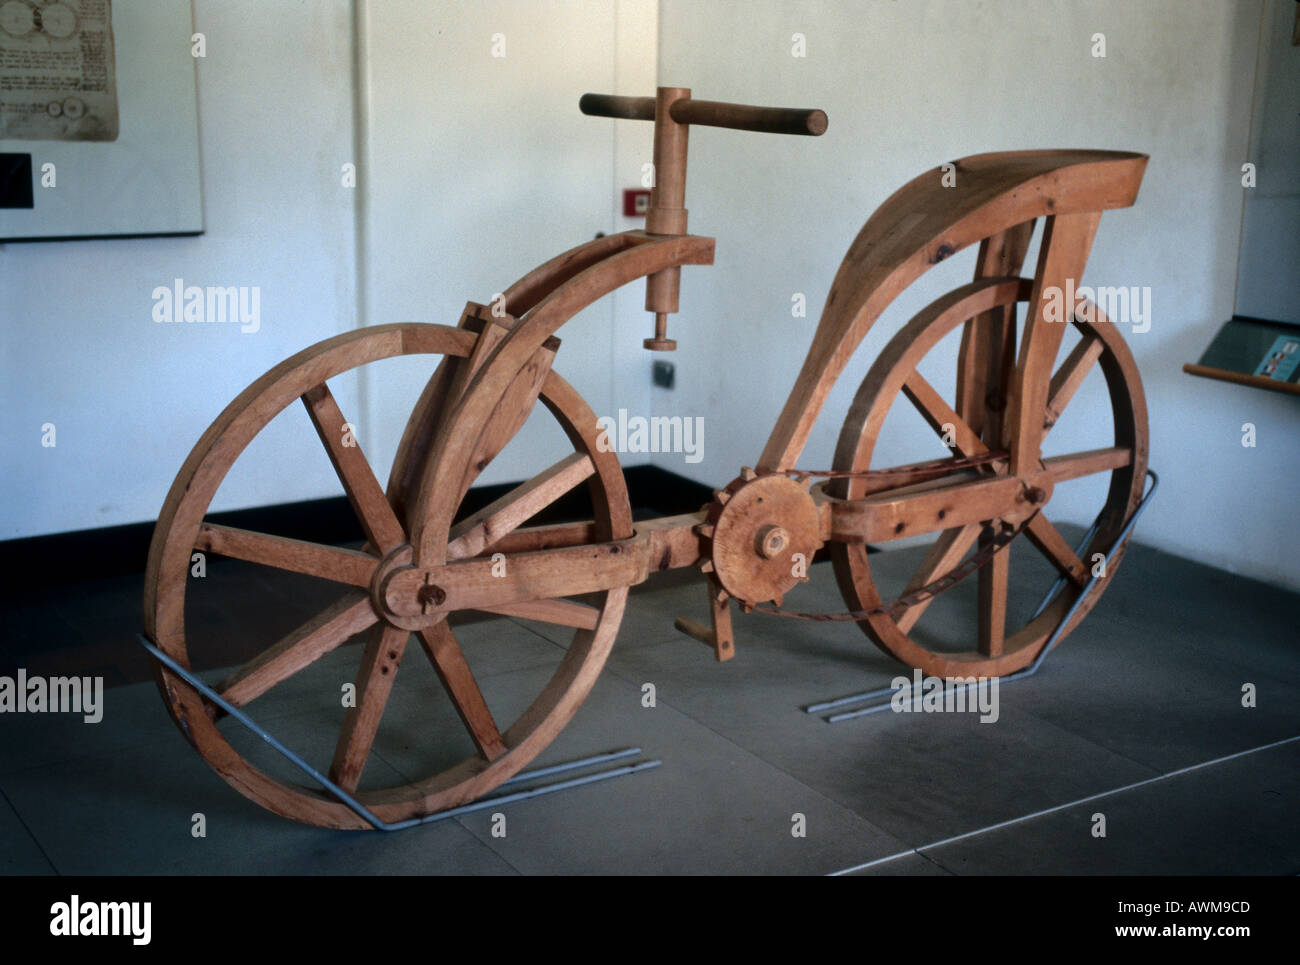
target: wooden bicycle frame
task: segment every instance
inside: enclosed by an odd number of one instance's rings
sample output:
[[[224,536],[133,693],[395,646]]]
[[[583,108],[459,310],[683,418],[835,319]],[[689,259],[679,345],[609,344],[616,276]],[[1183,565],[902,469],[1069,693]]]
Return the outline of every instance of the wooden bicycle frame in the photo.
[[[1117,329],[1102,316],[1072,319],[1082,338],[1053,372],[1065,327],[1047,314],[1052,294],[1082,272],[1102,210],[1133,204],[1147,159],[1141,154],[1098,151],[1029,151],[968,157],[928,172],[897,191],[867,220],[838,270],[803,367],[760,457],[698,512],[634,523],[618,456],[601,444],[594,412],[552,368],[564,323],[608,293],[643,277],[655,328],[648,349],[671,350],[666,319],[677,310],[681,268],[713,263],[715,239],[688,234],[684,187],[690,124],[789,134],[820,134],[827,126],[822,112],[694,101],[686,88],[661,88],[653,99],[584,95],[580,107],[590,115],[654,121],[656,183],[645,229],[595,239],[557,256],[509,286],[494,305],[468,304],[457,327],[404,322],[343,333],[287,358],[239,394],[203,434],[173,482],[155,529],[145,581],[145,634],[178,666],[191,666],[185,627],[189,560],[196,549],[324,579],[345,587],[343,596],[234,670],[215,690],[234,707],[245,706],[361,632],[368,634],[356,680],[357,699],[341,726],[329,778],[348,793],[356,793],[404,651],[416,636],[474,744],[475,754],[430,776],[359,796],[384,821],[401,821],[471,801],[521,771],[568,722],[590,690],[613,645],[630,587],[661,570],[698,565],[706,580],[711,627],[681,618],[676,625],[726,659],[734,653],[729,606],[776,602],[802,578],[791,560],[828,545],[841,591],[862,628],[889,654],[929,674],[1006,674],[1025,666],[1082,620],[1115,570],[1141,492],[1147,454],[1145,401],[1133,359]],[[226,471],[276,414],[301,401],[362,526],[367,546],[355,550],[231,528],[204,519]],[[976,543],[987,549],[993,522],[1018,527],[1061,575],[1064,589],[1014,633],[1006,633],[1009,553],[996,554],[979,572],[977,651],[933,650],[909,636],[928,599],[894,617],[883,610],[864,545],[920,534],[939,533],[904,595],[954,569]],[[576,629],[545,685],[513,724],[499,725],[445,616],[472,609]],[[833,385],[881,312],[925,270],[979,241],[974,279],[927,305],[887,344],[861,384],[841,429],[829,482],[812,487],[793,469]],[[327,381],[361,366],[408,354],[442,357],[407,422],[385,490],[358,447],[343,440],[347,423]],[[225,739],[212,706],[170,670],[158,669],[163,699],[182,732],[232,787],[281,815],[327,827],[363,827],[366,822],[337,799],[266,774]],[[539,403],[555,418],[574,451],[465,520],[453,518],[476,477],[521,429]],[[1106,378],[1115,445],[1044,459],[1042,442],[1094,365]],[[954,459],[873,470],[873,449],[890,405],[904,395],[946,443]],[[1110,472],[1109,491],[1088,547],[1076,553],[1042,512],[1057,484],[1085,475]],[[918,370],[927,352],[961,326],[955,402],[950,406]],[[584,523],[524,526],[544,508],[584,482],[592,496],[592,518]],[[1036,220],[1045,222],[1034,278],[1018,278]],[[1098,549],[1111,568],[1085,585],[1085,563]],[[1028,304],[1018,358],[1013,359],[1019,302]],[[592,592],[596,604],[567,599]]]

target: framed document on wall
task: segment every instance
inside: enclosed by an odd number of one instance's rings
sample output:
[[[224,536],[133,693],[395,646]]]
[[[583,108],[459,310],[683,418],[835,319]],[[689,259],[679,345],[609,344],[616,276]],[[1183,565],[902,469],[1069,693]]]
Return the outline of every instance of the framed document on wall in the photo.
[[[0,241],[202,233],[203,228],[198,138],[193,21],[190,0],[0,0]]]

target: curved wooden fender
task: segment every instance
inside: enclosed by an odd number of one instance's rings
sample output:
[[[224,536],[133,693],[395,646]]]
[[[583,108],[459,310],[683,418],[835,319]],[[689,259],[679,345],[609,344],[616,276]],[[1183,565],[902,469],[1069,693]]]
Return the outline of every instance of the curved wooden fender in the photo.
[[[895,297],[924,272],[974,242],[1005,232],[1037,218],[1126,207],[1135,201],[1149,156],[1140,153],[1088,150],[1051,150],[990,153],[970,156],[930,170],[898,190],[875,211],[857,235],[835,276],[808,354],[794,388],[760,458],[760,467],[779,470],[793,465],[803,448],[828,392],[874,322]]]
[[[680,264],[705,264],[712,263],[714,239],[691,236],[674,237],[649,235],[641,229],[599,237],[574,247],[538,266],[506,288],[500,297],[500,305],[483,306],[467,305],[466,313],[478,310],[484,319],[496,316],[498,308],[505,310],[500,319],[506,329],[520,329],[521,320],[552,294],[605,263],[645,262],[644,255],[631,258],[617,256],[645,245],[660,253],[657,257],[680,258]],[[400,519],[405,522],[411,493],[417,491],[419,475],[423,471],[437,432],[469,385],[468,381],[453,389],[457,370],[466,360],[448,358],[434,372],[408,418],[390,476],[387,494]],[[533,322],[526,337],[537,340],[538,325]],[[488,347],[489,353],[502,337],[498,334]],[[463,314],[460,325],[464,329],[467,320]],[[590,290],[590,281],[584,283],[584,290]],[[481,331],[481,321],[473,329]]]
[[[512,286],[506,296],[506,307],[516,308],[531,305],[515,326],[497,345],[438,430],[438,442],[428,450],[407,520],[419,565],[443,565],[445,550],[436,536],[448,532],[458,501],[436,496],[458,486],[481,429],[513,379],[548,338],[576,314],[605,295],[634,280],[672,267],[712,264],[714,255],[714,238],[689,235],[649,235],[639,230],[585,244],[550,261]]]

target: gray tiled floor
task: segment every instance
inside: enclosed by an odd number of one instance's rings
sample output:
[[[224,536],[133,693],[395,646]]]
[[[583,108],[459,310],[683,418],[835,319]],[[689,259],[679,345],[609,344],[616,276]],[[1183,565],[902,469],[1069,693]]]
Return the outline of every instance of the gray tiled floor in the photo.
[[[1233,875],[1248,870],[1257,873],[1287,875],[1296,873],[1294,806],[1300,795],[1300,743],[1292,743],[1226,761],[955,842],[922,850],[923,856],[953,874],[1096,874],[1146,874],[1170,870],[1201,875]],[[1092,834],[1096,814],[1105,816],[1105,838]]]
[[[1300,838],[1291,819],[1300,800],[1300,741],[1281,743],[1300,734],[1300,655],[1294,631],[1297,596],[1135,545],[1099,606],[1032,679],[1001,687],[998,722],[983,724],[972,714],[880,714],[831,726],[800,708],[818,699],[886,685],[903,670],[849,624],[811,624],[754,615],[737,617],[738,657],[719,667],[704,647],[672,630],[675,615],[704,615],[699,583],[655,582],[634,593],[611,659],[576,717],[536,763],[552,763],[633,744],[664,764],[643,773],[453,818],[393,835],[330,832],[294,825],[247,802],[207,768],[170,723],[151,682],[110,688],[100,725],[63,715],[0,716],[0,871],[7,873],[824,873],[863,866],[866,874],[1109,873],[1294,873],[1300,870]],[[446,698],[420,693],[435,678],[417,645],[410,645],[362,787],[421,778],[469,754],[468,742]],[[458,636],[497,718],[511,720],[538,694],[568,640],[568,631],[502,618],[458,628]],[[359,650],[345,646],[253,706],[254,715],[319,764],[327,761],[339,718],[339,686],[351,679]],[[842,608],[828,565],[786,603],[809,611]],[[937,602],[925,619],[942,626],[972,602],[973,582]],[[879,573],[901,579],[917,564],[918,550],[872,556]],[[261,742],[240,734],[235,744],[274,768]],[[1034,587],[1013,583],[1021,610],[1032,607]],[[139,595],[135,585],[114,612],[133,615]],[[1033,558],[1013,557],[1013,572],[1034,576]],[[1241,707],[1244,683],[1256,685],[1257,707]],[[1106,815],[1107,837],[1092,836],[1092,814]],[[206,819],[207,837],[190,834],[196,812]],[[655,707],[641,704],[646,683],[655,685]],[[275,593],[265,594],[259,610],[275,609]],[[790,833],[801,814],[807,836]]]

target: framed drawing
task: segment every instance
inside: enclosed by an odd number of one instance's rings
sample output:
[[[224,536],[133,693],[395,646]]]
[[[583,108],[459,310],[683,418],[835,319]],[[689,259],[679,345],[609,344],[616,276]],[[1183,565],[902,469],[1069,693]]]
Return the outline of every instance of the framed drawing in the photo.
[[[199,158],[192,13],[189,0],[0,0],[0,241],[202,233],[203,228]]]

